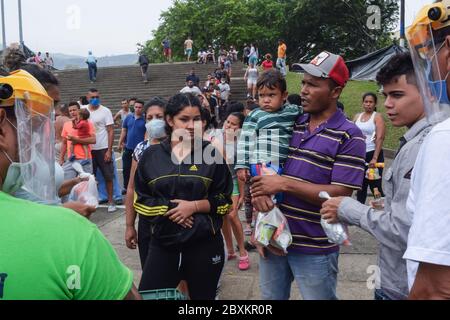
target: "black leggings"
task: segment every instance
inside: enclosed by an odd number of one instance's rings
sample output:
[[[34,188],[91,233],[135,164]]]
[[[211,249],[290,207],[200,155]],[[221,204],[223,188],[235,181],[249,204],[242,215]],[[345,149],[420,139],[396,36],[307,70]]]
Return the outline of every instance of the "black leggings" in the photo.
[[[140,258],[141,265],[142,269],[144,269],[144,265],[147,258],[148,253],[151,239],[151,228],[152,226],[148,219],[144,218],[146,217],[139,216],[138,229],[138,246]]]
[[[373,193],[375,188],[379,188],[378,189],[381,194],[384,198],[384,194],[382,188],[382,179],[376,180],[369,180],[365,178],[361,190],[357,192],[357,199],[360,203],[364,204],[366,203],[367,195],[367,188],[370,187],[372,193]],[[374,151],[373,151],[366,153],[366,163],[368,163],[373,159]],[[383,151],[381,151],[377,160],[378,163],[384,163],[384,155]],[[381,178],[383,175],[383,170],[382,168],[378,168],[380,176]],[[366,167],[367,171],[368,167]]]
[[[169,249],[159,245],[154,239],[150,244],[148,254],[143,269],[143,273],[139,287],[139,291],[176,288],[181,280],[186,280],[188,285],[189,294],[191,300],[215,300],[218,283],[220,279],[224,265],[225,259],[224,245],[222,236],[220,233],[211,238],[191,243],[180,250]]]

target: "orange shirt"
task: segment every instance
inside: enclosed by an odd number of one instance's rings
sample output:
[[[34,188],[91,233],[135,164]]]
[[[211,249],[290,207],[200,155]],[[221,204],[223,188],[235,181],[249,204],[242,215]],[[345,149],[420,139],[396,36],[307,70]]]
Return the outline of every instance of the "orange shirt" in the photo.
[[[286,54],[287,48],[286,44],[283,44],[278,47],[278,58],[284,59],[286,58]]]
[[[69,134],[70,135],[74,137],[77,137],[77,130],[73,128],[73,124],[72,121],[69,121],[64,124],[61,136],[65,140]],[[75,144],[74,149],[75,158],[79,160],[84,159],[85,159],[85,154],[84,150],[83,145],[79,144]],[[89,125],[89,136],[95,136],[95,129],[93,123],[90,121],[88,121]],[[67,140],[67,157],[70,158],[71,156],[71,148],[72,142]],[[91,145],[88,145],[88,158],[91,159]]]

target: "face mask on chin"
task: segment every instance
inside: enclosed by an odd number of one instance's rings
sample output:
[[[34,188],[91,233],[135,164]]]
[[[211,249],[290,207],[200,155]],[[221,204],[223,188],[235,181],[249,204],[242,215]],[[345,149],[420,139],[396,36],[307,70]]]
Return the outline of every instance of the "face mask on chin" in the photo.
[[[10,162],[10,166],[8,168],[6,176],[3,182],[2,191],[9,194],[12,194],[19,190],[23,185],[24,183],[21,173],[21,168],[28,165],[29,164],[25,164],[14,162],[4,150],[3,153],[9,161]]]
[[[24,200],[30,201],[36,203],[47,205],[55,205],[60,203],[56,201],[52,202],[46,201],[41,199],[36,195],[25,188],[24,187],[20,187],[15,193],[14,191],[14,197],[17,198]],[[58,192],[62,185],[64,181],[64,171],[62,167],[57,163],[55,161],[55,181],[56,191]]]

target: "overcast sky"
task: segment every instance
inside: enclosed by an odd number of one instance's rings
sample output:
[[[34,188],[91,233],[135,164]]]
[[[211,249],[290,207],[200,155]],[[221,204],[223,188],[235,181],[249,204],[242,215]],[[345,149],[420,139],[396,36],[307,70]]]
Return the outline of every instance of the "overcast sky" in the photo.
[[[23,14],[24,42],[34,51],[82,55],[86,55],[88,50],[92,50],[96,56],[136,53],[136,42],[143,42],[151,37],[151,31],[158,27],[160,13],[171,5],[172,0],[129,0],[123,1],[101,0],[22,0]],[[19,38],[17,7],[17,0],[5,0],[7,44],[18,42]],[[407,26],[411,23],[414,16],[424,4],[432,3],[432,0],[406,0]]]

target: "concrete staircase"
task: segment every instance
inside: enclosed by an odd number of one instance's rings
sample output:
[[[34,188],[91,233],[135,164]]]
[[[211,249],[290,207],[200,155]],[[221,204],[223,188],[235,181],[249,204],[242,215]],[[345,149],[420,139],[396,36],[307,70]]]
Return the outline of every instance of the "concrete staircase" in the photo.
[[[103,68],[98,68],[97,82],[93,84],[90,83],[87,69],[60,71],[55,73],[61,84],[61,102],[66,103],[73,101],[78,101],[80,96],[86,95],[90,88],[97,88],[100,93],[102,105],[109,107],[114,115],[120,108],[120,103],[122,99],[132,97],[133,96],[146,101],[155,96],[159,96],[167,99],[180,91],[185,85],[185,79],[192,67],[195,67],[197,76],[201,79],[202,87],[207,78],[207,74],[214,72],[216,65],[211,64],[205,65],[190,63],[165,63],[163,64],[153,64],[149,66],[149,83],[145,84],[143,83],[139,66],[130,66]],[[233,70],[231,82],[232,96],[231,100],[245,101],[247,92],[244,80],[245,67],[242,63],[238,62],[233,65]],[[115,145],[117,145],[121,128],[115,128]]]

